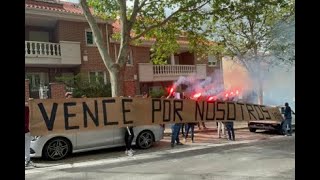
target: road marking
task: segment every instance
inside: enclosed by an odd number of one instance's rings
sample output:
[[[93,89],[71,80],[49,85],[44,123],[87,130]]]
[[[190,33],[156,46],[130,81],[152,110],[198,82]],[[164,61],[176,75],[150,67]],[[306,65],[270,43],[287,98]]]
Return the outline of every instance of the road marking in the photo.
[[[155,152],[150,152],[136,155],[131,157],[127,156],[97,160],[82,162],[64,164],[47,167],[40,167],[32,169],[25,169],[25,175],[37,173],[41,173],[49,171],[64,169],[68,168],[87,167],[92,166],[105,165],[115,163],[125,162],[137,160],[144,160],[156,158],[161,157],[165,154],[171,154],[180,153],[188,151],[203,149],[215,147],[227,146],[231,145],[240,144],[246,144],[261,141],[260,139],[256,139],[254,140],[232,141],[227,141],[229,142],[219,144],[205,143],[197,143],[197,145],[193,146],[175,149],[175,148],[163,150]],[[266,138],[269,139],[284,139],[289,137],[281,136],[273,136],[271,137]]]
[[[165,154],[173,154],[178,153],[195,150],[203,149],[207,148],[224,146],[236,144],[244,144],[258,141],[260,140],[246,140],[244,141],[239,141],[229,142],[222,144],[218,144],[202,143],[202,145],[193,146],[184,148],[174,149],[169,149],[156,152],[151,152],[142,154],[138,154],[134,156],[130,157],[127,156],[109,159],[104,159],[91,161],[72,163],[53,166],[47,167],[40,167],[33,169],[26,169],[24,174],[44,173],[42,172],[57,170],[69,168],[86,167],[93,166],[110,164],[115,163],[126,162],[136,160],[142,160],[151,159],[163,156]]]

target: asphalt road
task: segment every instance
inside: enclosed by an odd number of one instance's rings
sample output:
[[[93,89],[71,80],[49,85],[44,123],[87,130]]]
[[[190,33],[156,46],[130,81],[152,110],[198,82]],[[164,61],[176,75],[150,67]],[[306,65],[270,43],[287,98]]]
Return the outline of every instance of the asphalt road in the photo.
[[[269,138],[259,139],[239,140],[239,141],[223,143],[200,143],[193,145],[174,148],[160,147],[161,150],[149,150],[142,153],[137,152],[136,156],[128,157],[123,155],[106,158],[100,156],[93,158],[86,156],[76,157],[77,161],[68,160],[48,166],[43,166],[38,168],[26,169],[26,179],[39,180],[49,180],[57,179],[68,180],[75,179],[79,180],[84,179],[103,179],[139,180],[150,179],[154,180],[171,179],[208,179],[221,180],[225,179],[229,180],[240,179],[246,180],[250,179],[265,180],[278,180],[295,179],[295,136],[287,137],[265,135]],[[41,165],[41,161],[36,162]]]

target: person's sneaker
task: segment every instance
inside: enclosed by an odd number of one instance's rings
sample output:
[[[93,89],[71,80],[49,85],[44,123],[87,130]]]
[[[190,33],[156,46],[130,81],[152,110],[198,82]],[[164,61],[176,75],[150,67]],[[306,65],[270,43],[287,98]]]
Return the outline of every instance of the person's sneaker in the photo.
[[[128,150],[133,153],[134,153],[137,152],[132,149]]]
[[[176,144],[179,145],[185,145],[180,142]]]
[[[172,142],[171,145],[172,149],[174,146],[174,144]]]
[[[33,162],[30,160],[25,162],[25,167],[34,166]]]
[[[133,156],[134,155],[132,151],[128,151],[128,155],[127,153],[128,156]]]
[[[125,150],[125,154],[128,155],[129,151],[130,150]]]

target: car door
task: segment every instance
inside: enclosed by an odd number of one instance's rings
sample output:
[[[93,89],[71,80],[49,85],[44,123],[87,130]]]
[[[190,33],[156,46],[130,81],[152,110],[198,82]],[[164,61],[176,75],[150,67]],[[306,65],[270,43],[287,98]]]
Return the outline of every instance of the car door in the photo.
[[[115,127],[113,130],[114,144],[119,144],[121,145],[125,143],[124,140],[125,132],[126,128],[121,128]]]
[[[113,132],[113,128],[106,128],[102,129],[94,130],[78,132],[76,137],[77,139],[77,145],[76,149],[94,148],[95,147],[108,146],[113,145],[113,137],[114,139]]]

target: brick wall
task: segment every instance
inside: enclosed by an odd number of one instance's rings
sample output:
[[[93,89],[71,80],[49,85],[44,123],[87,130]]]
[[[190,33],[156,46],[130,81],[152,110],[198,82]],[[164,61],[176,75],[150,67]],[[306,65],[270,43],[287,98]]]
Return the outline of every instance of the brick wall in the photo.
[[[81,72],[83,73],[87,73],[91,71],[105,71],[107,74],[107,79],[109,79],[109,74],[103,62],[98,50],[96,46],[87,46],[86,41],[85,30],[90,28],[87,22],[78,22],[66,21],[62,20],[58,21],[54,30],[50,32],[53,37],[50,37],[57,41],[71,41],[80,42],[81,54],[81,65],[76,68],[72,68],[66,71],[77,73]],[[140,94],[141,89],[138,75],[138,63],[146,63],[150,62],[150,47],[145,47],[131,46],[133,58],[133,65],[131,66],[129,65],[125,66],[125,95],[133,96],[136,94]],[[180,64],[207,64],[207,58],[199,60],[194,59],[193,54],[189,53],[183,53],[179,55],[180,60]],[[60,75],[64,71],[57,71],[53,69],[40,70],[49,73],[49,81],[54,83],[54,76]],[[119,52],[119,44],[115,43],[110,43],[110,57],[114,60],[116,52]],[[106,47],[107,47],[106,40],[106,24],[98,24],[102,32]],[[207,66],[207,75],[213,72],[215,68]],[[83,61],[83,56],[88,55],[88,61]],[[108,29],[109,33],[112,33],[112,28],[109,24]],[[64,98],[64,92],[60,96]],[[135,74],[138,79],[135,79]]]
[[[125,81],[124,84],[124,94],[125,96],[129,96],[133,97],[137,94],[136,93],[135,81]]]
[[[65,85],[61,83],[49,83],[50,93],[50,98],[54,99],[57,98],[65,98],[65,93],[66,93],[65,89]]]
[[[186,53],[181,53],[179,56],[179,64],[190,65],[194,65],[195,63],[194,57],[193,53],[185,52]]]
[[[149,52],[150,48],[144,47],[131,47],[132,51],[133,61],[133,66],[127,65],[125,71],[125,80],[132,80],[134,79],[134,75],[137,75],[138,78],[138,63],[149,63],[150,61],[150,57]]]
[[[54,38],[54,31],[52,29],[44,27],[28,26],[26,26],[25,29],[25,40],[31,40],[33,39],[30,39],[29,34],[30,31],[39,31],[48,32],[49,34],[49,42],[56,42]]]
[[[56,27],[57,28],[55,32],[56,32],[57,39],[61,41],[71,41],[80,42],[81,54],[81,61],[80,72],[82,72],[86,73],[92,71],[107,71],[107,70],[103,62],[98,50],[96,46],[91,46],[86,44],[86,40],[85,31],[86,29],[90,29],[89,24],[85,22],[59,21]],[[103,38],[106,43],[106,28],[105,24],[99,24],[99,28],[101,29]],[[89,56],[88,57],[88,61],[83,61],[83,56],[85,55]]]
[[[29,83],[29,79],[25,79],[25,101],[29,101],[28,100],[30,97],[30,92]]]

